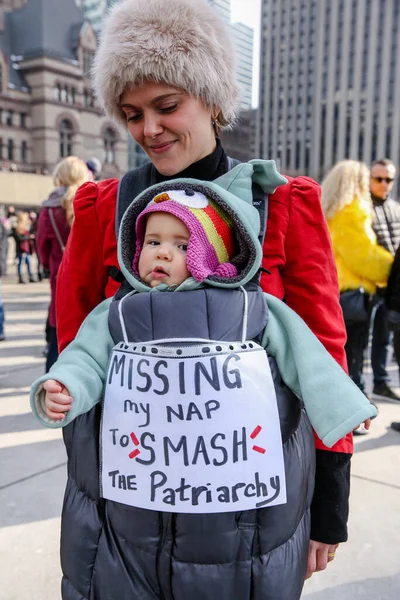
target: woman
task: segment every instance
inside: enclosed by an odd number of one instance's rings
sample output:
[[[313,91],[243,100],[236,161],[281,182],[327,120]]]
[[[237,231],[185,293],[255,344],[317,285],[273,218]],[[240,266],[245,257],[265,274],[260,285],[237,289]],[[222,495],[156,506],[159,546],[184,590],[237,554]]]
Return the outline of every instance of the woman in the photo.
[[[59,162],[54,171],[53,180],[56,187],[47,200],[43,203],[37,227],[36,240],[38,255],[44,269],[49,271],[50,276],[51,296],[48,319],[50,328],[46,364],[46,374],[58,357],[55,308],[55,296],[57,275],[73,220],[73,201],[76,191],[81,184],[88,180],[88,171],[85,163],[75,156],[70,156]]]
[[[38,216],[35,211],[31,211],[29,214],[31,224],[30,231],[32,238],[32,247],[33,251],[36,255],[37,259],[37,277],[38,281],[42,281],[42,276],[40,258],[37,251],[37,246],[36,239],[38,223]]]
[[[345,348],[350,376],[359,388],[364,392],[363,367],[363,355],[368,342],[369,320],[369,299],[375,292],[378,285],[385,286],[393,260],[390,253],[378,245],[372,227],[373,211],[369,188],[369,171],[366,165],[360,162],[347,160],[339,163],[328,173],[322,184],[322,207],[327,220],[337,267],[342,304],[346,327],[347,337]],[[349,313],[354,301],[360,303],[354,314]]]
[[[151,162],[148,185],[174,178],[187,177],[211,181],[228,171],[229,162],[218,138],[219,131],[233,123],[238,112],[238,89],[235,81],[232,46],[226,27],[204,0],[125,0],[112,8],[104,25],[101,43],[95,60],[94,81],[99,100],[109,117],[126,129],[147,154]],[[263,274],[261,284],[265,290],[286,301],[305,321],[339,363],[346,369],[344,349],[345,334],[342,316],[337,297],[337,280],[326,224],[321,210],[318,185],[307,177],[293,179],[269,196],[267,234],[264,245],[264,266],[268,273]],[[72,341],[86,315],[105,298],[113,295],[120,286],[111,276],[118,264],[116,250],[115,223],[118,183],[116,179],[87,184],[78,191],[74,202],[75,220],[60,270],[57,293],[57,318],[60,349]],[[351,434],[329,450],[317,439],[317,478],[312,508],[311,537],[307,576],[323,568],[333,559],[337,543],[347,540],[346,524],[349,486],[349,462],[352,449]],[[63,554],[64,584],[65,599],[72,597],[73,575],[68,566],[71,536],[67,536]],[[64,431],[67,447],[76,442],[77,427],[67,426]],[[321,470],[333,476],[328,497],[318,475]],[[98,422],[99,415],[88,413],[93,426]],[[80,431],[87,431],[87,420],[79,423]],[[107,518],[96,504],[101,513],[100,522],[104,524]],[[93,450],[91,457],[95,464],[97,453]],[[303,566],[305,576],[307,555]]]
[[[20,284],[24,284],[26,283],[22,275],[22,263],[26,264],[29,282],[35,282],[32,274],[31,261],[33,237],[30,231],[30,223],[29,214],[26,212],[21,212],[17,215],[15,231],[13,236],[16,243],[16,254],[18,263],[17,266],[18,279]]]

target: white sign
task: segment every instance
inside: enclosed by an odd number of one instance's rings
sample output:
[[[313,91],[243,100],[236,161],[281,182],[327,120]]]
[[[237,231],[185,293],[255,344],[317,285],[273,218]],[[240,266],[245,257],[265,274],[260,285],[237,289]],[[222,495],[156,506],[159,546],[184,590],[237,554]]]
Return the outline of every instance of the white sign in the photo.
[[[146,344],[119,344],[114,347],[109,367],[103,408],[101,438],[101,493],[104,498],[146,509],[183,513],[211,513],[246,510],[286,503],[285,475],[280,426],[275,392],[266,351],[253,342],[241,343],[211,342],[207,344],[175,347]]]

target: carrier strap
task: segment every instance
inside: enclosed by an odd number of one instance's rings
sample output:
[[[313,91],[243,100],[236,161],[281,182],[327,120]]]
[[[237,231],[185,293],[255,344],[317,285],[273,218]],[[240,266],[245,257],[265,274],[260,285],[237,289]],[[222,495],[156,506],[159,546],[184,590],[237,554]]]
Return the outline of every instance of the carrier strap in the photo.
[[[115,220],[116,234],[117,240],[123,215],[131,203],[139,194],[152,185],[156,184],[155,175],[155,171],[152,167],[152,162],[148,162],[141,166],[128,172],[120,179],[118,187],[117,195],[116,216]]]
[[[247,290],[242,285],[239,289],[243,292],[244,300],[242,330],[241,343],[244,344],[247,339],[248,321],[249,303]],[[128,344],[130,343],[125,323],[123,311],[123,305],[127,298],[137,293],[134,289],[121,299],[118,305],[118,315],[123,337],[124,344]],[[205,343],[211,341],[203,338],[168,338],[166,339],[150,340],[145,342],[147,343],[156,344],[185,342],[186,343],[192,343],[196,342]]]
[[[268,209],[268,194],[257,184],[253,182],[252,187],[253,205],[257,210],[259,214],[260,218],[260,232],[258,238],[262,247],[263,245],[267,229]],[[228,171],[229,171],[236,166],[242,162],[238,160],[228,157]]]

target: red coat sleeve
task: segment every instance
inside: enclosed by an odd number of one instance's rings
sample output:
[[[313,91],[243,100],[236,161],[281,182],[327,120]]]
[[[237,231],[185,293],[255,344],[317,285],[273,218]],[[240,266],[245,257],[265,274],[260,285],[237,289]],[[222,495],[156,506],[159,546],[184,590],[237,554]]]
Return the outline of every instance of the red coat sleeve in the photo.
[[[336,361],[348,372],[344,348],[346,333],[342,313],[339,302],[339,290],[336,269],[328,229],[321,207],[319,184],[306,177],[299,177],[294,179],[290,179],[288,184],[280,188],[269,198],[267,232],[263,249],[263,265],[271,274],[263,273],[261,283],[264,290],[284,300],[306,323]],[[352,433],[335,445],[331,450],[339,452],[352,452]],[[327,449],[320,440],[316,438],[316,448]]]
[[[115,205],[118,180],[106,180],[100,184],[86,183],[79,188],[74,198],[74,221],[58,275],[56,297],[57,334],[60,352],[75,338],[81,324],[86,317],[97,305],[116,291],[118,285],[109,278],[108,268],[117,264],[115,231]]]

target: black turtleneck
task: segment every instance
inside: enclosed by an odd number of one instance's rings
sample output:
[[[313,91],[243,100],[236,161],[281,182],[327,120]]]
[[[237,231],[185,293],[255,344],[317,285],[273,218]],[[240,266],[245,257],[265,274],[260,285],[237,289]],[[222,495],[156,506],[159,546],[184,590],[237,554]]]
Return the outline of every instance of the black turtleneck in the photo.
[[[159,183],[173,179],[180,178],[189,178],[207,181],[212,181],[227,172],[227,156],[221,144],[219,139],[215,139],[217,144],[215,150],[210,154],[196,162],[177,174],[170,176],[165,176],[160,173],[153,167],[156,183]]]
[[[374,206],[377,205],[381,205],[389,198],[389,194],[386,198],[379,198],[375,196],[375,195],[371,193],[371,198]]]

